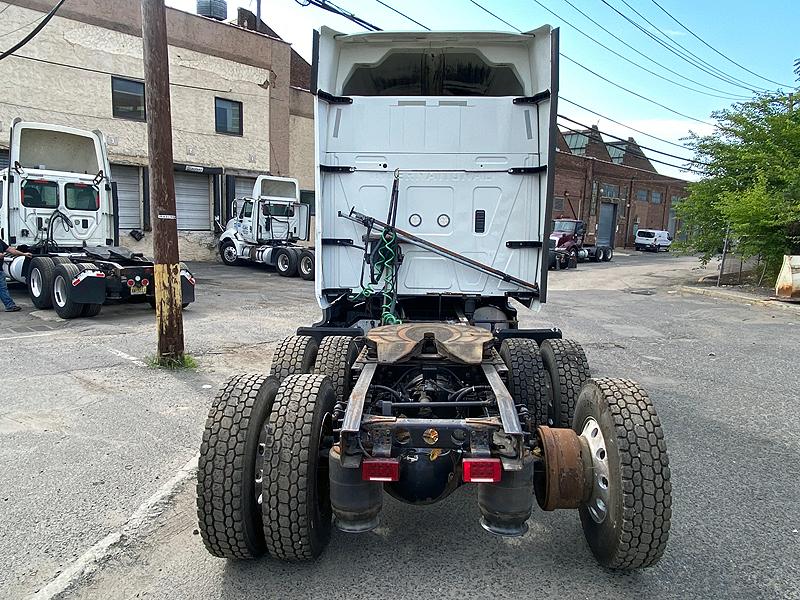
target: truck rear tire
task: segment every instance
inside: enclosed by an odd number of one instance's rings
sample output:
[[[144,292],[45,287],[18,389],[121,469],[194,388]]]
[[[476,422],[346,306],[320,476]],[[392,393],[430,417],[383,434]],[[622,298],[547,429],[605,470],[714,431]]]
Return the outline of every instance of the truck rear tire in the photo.
[[[72,299],[73,291],[72,280],[79,274],[80,270],[76,264],[59,264],[55,268],[52,285],[52,305],[59,317],[63,319],[72,319],[81,316],[85,304],[76,302]]]
[[[524,404],[527,408],[531,418],[532,432],[540,425],[546,425],[548,421],[548,408],[546,388],[546,374],[539,349],[535,341],[531,339],[515,338],[507,338],[501,343],[500,354],[508,370],[508,390],[516,404]]]
[[[219,251],[222,262],[226,265],[231,266],[235,266],[241,264],[241,261],[238,256],[235,244],[228,240],[227,240],[220,243],[219,247]]]
[[[306,374],[312,371],[318,350],[318,344],[312,337],[292,335],[285,338],[279,343],[273,355],[270,374],[282,382],[288,375],[300,374]]]
[[[289,248],[281,248],[276,251],[275,263],[278,274],[285,277],[292,277],[296,275],[298,266],[298,256],[294,250]]]
[[[298,267],[298,271],[301,278],[308,281],[313,281],[315,277],[315,256],[312,251],[305,249],[300,252]]]
[[[552,339],[543,341],[540,349],[543,363],[547,378],[548,416],[548,422],[552,427],[563,428],[571,428],[577,400],[583,385],[590,377],[590,370],[585,353],[581,346],[575,341],[562,339]]]
[[[591,499],[579,511],[584,533],[591,550],[600,564],[613,569],[630,570],[651,566],[659,560],[665,551],[671,523],[671,487],[669,462],[666,445],[659,418],[646,392],[637,384],[630,380],[601,378],[590,380],[583,388],[578,400],[573,428],[578,435],[592,440],[589,445],[593,457],[602,458],[602,465],[595,465],[596,475]],[[606,499],[598,504],[598,497]]]
[[[305,374],[287,376],[278,390],[267,425],[269,436],[265,445],[264,463],[262,515],[266,545],[272,557],[284,560],[310,560],[320,555],[330,541],[332,517],[328,463],[333,434],[331,415],[335,402],[335,393],[329,378],[321,375]]]
[[[321,341],[314,365],[314,373],[328,376],[335,390],[337,402],[349,397],[351,367],[358,356],[359,349],[353,338],[349,336],[327,336]]]
[[[602,259],[604,262],[608,262],[612,260],[613,256],[613,249],[609,247],[604,249],[604,253],[603,254]]]
[[[279,384],[275,378],[261,375],[248,374],[233,376],[220,388],[209,411],[201,443],[196,490],[199,528],[204,545],[212,555],[225,558],[247,559],[260,557],[266,552],[261,511],[264,449],[267,435],[265,428]]]
[[[602,258],[602,253],[600,248],[596,248],[595,247],[594,252],[591,256],[592,263],[593,262],[600,262]]]
[[[27,284],[29,295],[34,306],[39,309],[48,309],[52,307],[52,288],[55,269],[55,264],[51,258],[47,257],[36,257],[32,260],[27,279]]]

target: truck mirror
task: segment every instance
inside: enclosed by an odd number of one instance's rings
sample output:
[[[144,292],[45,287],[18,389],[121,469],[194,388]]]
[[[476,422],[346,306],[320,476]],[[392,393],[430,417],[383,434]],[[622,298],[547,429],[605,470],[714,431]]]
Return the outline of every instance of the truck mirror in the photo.
[[[238,201],[239,200],[235,199],[232,202],[232,214],[234,218],[237,218],[239,213],[238,206]]]
[[[264,202],[261,206],[261,211],[263,216],[268,217],[270,216],[270,205]]]

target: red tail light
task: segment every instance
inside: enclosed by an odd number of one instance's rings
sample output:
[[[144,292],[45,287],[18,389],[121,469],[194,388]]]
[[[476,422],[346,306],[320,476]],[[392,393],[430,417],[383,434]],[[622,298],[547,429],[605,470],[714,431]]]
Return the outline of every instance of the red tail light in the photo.
[[[467,458],[463,460],[463,481],[469,483],[496,483],[500,482],[502,474],[502,468],[500,459],[492,458]]]
[[[362,479],[366,481],[387,482],[399,481],[399,460],[388,458],[371,458],[369,459],[364,459],[362,463]]]
[[[143,279],[142,281],[142,285],[147,286],[148,286],[150,282],[149,281],[148,279]]]
[[[132,287],[135,285],[135,281],[132,279],[128,279],[127,282],[128,287]]]

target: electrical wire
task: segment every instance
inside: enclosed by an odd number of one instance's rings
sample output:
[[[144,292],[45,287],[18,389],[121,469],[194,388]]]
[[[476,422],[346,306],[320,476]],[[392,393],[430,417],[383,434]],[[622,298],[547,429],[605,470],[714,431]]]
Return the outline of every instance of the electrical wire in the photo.
[[[641,149],[650,151],[661,155],[699,165],[705,165],[702,162],[662,151],[636,143],[637,146]],[[585,124],[560,114],[556,115],[561,119],[582,127],[586,130],[592,129],[591,126]],[[629,142],[626,139],[600,130],[598,128],[597,132],[607,137],[609,137],[622,142]],[[568,130],[578,133],[582,133],[582,131],[577,130],[564,126]]]
[[[621,85],[609,79],[590,69],[581,63],[562,53],[561,56],[576,65],[599,78],[634,96],[638,97],[677,115],[708,126],[713,126],[713,124],[691,116],[671,108],[657,101],[647,97]]]
[[[641,56],[650,62],[675,75],[711,91],[719,92],[724,94],[737,95],[731,92],[710,86],[688,77],[681,73],[657,61],[647,54],[641,51],[613,32],[604,26],[569,0],[562,0],[565,2],[584,17],[606,33],[637,54]],[[738,95],[737,97],[741,99],[748,99],[751,97]],[[545,7],[546,10],[550,10]]]
[[[606,0],[601,0],[601,2],[628,22],[645,35],[670,52],[696,68],[714,77],[731,85],[745,89],[756,94],[758,90],[753,88],[758,86],[750,86],[739,82],[735,79],[720,75],[711,70],[665,43],[652,33],[611,4]]]
[[[502,18],[479,3],[475,0],[470,0],[470,2],[482,10],[503,23],[520,33],[524,33],[520,29],[515,26]]]
[[[648,68],[618,52],[584,31],[579,27],[547,7],[538,0],[531,0],[551,14],[579,33],[618,57],[648,73],[660,79],[691,91],[713,97],[731,100],[742,99],[748,98],[744,96],[720,95],[707,92],[691,87],[662,75]],[[682,78],[702,86],[707,87],[700,83],[679,74]],[[665,69],[667,68],[656,61],[651,61]],[[469,0],[475,4],[479,4],[474,0]],[[728,94],[722,90],[717,90],[725,94]]]
[[[616,120],[568,99],[562,95],[559,95],[559,102],[563,101],[589,113],[631,130],[642,135],[682,149],[687,149],[682,145],[677,143],[651,134]]]
[[[13,58],[33,61],[56,66],[94,73],[124,78],[133,78],[129,75],[125,75],[108,71],[64,63],[24,55],[12,54]],[[171,80],[170,86],[180,87],[225,94],[232,94],[262,98],[264,95],[245,92],[240,92],[233,90],[218,89],[173,82]],[[254,83],[252,85],[259,85]]]
[[[669,43],[675,47],[679,48],[698,61],[724,76],[728,77],[745,85],[766,91],[765,88],[749,83],[730,74],[710,63],[687,48],[679,42],[670,36],[663,30],[641,13],[625,0],[621,0],[624,4],[638,16],[647,24],[662,35]]]
[[[421,27],[426,30],[430,31],[431,29],[406,14],[397,9],[385,2],[381,0],[374,0],[378,3],[399,15]]]
[[[25,24],[20,26],[13,30],[5,33],[0,34],[0,37],[5,37],[12,34],[36,24],[45,16],[41,16],[43,17],[39,17],[31,22]],[[3,11],[3,12],[11,6],[9,3]]]
[[[311,5],[345,18],[367,30],[372,31],[381,31],[380,28],[358,17],[354,14],[326,0],[294,0],[300,5],[304,7]]]
[[[708,43],[702,38],[676,18],[659,3],[655,0],[651,0],[656,6],[678,25],[707,47],[723,58],[747,72],[758,77],[763,80],[784,87],[793,87],[790,85],[781,83],[765,77],[756,72],[751,70],[740,63],[734,60]]]
[[[26,45],[28,43],[44,28],[55,15],[59,8],[63,5],[66,0],[60,0],[44,17],[38,25],[21,40],[16,44],[1,54],[0,55],[0,60],[4,59]]]
[[[12,6],[11,5],[10,3],[7,3],[5,7],[1,10],[0,11],[0,15],[1,15]],[[2,35],[6,35],[8,34],[4,34]]]

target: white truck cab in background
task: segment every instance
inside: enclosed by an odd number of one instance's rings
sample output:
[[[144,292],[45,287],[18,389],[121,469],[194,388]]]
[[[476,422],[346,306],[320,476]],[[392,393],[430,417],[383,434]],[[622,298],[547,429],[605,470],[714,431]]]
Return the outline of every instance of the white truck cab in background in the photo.
[[[298,274],[304,279],[313,281],[315,270],[313,248],[298,247],[298,242],[309,240],[310,222],[309,207],[300,202],[299,185],[296,179],[263,175],[255,181],[252,197],[235,198],[232,210],[233,217],[229,220],[219,242],[219,250],[222,261],[227,265],[235,265],[245,261],[266,264],[275,268],[280,275],[289,277]]]

